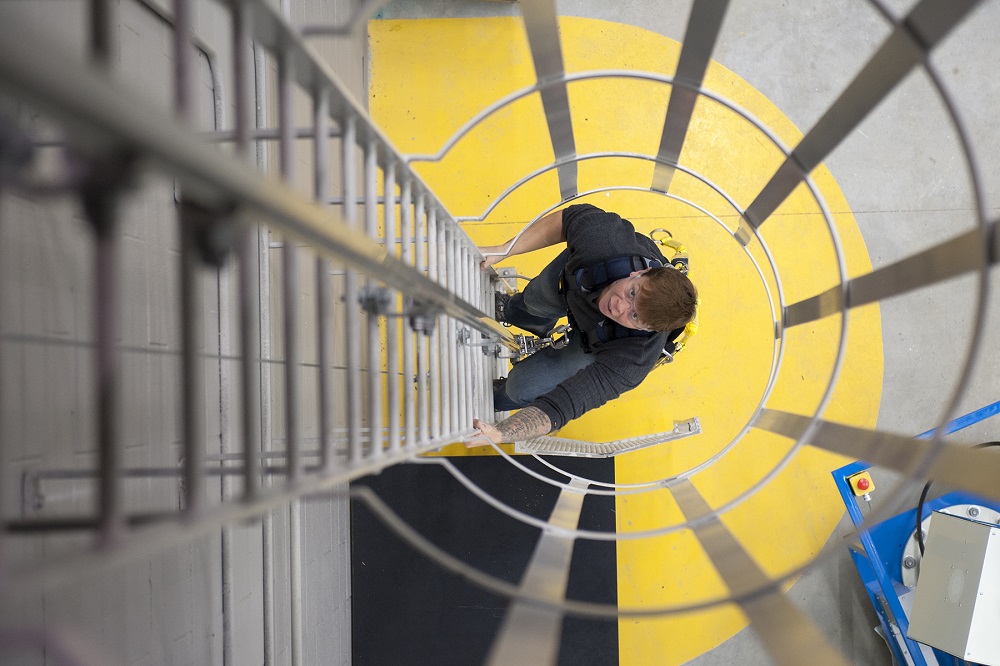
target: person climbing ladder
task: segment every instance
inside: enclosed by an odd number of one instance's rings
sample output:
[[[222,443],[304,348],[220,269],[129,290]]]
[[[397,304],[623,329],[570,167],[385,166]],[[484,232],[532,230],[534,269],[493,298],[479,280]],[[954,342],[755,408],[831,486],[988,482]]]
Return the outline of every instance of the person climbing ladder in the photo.
[[[698,292],[686,273],[686,264],[669,264],[652,239],[635,231],[632,224],[618,215],[584,203],[549,213],[504,245],[479,248],[485,257],[480,267],[485,270],[502,259],[565,242],[567,246],[520,294],[497,296],[496,319],[544,337],[563,315],[569,318],[571,330],[569,343],[562,347],[546,347],[515,364],[506,379],[494,381],[494,407],[496,411],[521,410],[496,425],[475,418],[473,426],[495,443],[531,439],[563,427],[568,422],[639,385],[696,315]]]

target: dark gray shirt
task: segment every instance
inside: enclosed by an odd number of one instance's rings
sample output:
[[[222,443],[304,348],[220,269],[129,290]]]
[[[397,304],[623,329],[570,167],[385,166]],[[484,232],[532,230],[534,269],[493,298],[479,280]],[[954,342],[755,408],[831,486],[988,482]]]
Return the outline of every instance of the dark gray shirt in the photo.
[[[591,341],[590,348],[595,357],[594,362],[531,404],[549,415],[555,429],[639,385],[658,360],[666,342],[667,333],[661,332],[645,337],[629,337],[605,342]],[[569,253],[565,270],[574,271],[620,256],[638,255],[666,262],[653,240],[635,231],[633,225],[616,214],[607,212],[588,204],[569,206],[563,212],[563,225]],[[597,294],[589,294],[573,289],[566,294],[568,308],[572,313],[579,329],[572,334],[578,336],[582,332],[593,332],[598,322],[605,318],[596,305]]]

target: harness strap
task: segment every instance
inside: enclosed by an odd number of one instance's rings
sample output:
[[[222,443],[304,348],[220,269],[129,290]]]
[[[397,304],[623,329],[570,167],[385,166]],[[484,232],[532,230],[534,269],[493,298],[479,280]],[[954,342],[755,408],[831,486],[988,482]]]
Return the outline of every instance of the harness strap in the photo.
[[[604,319],[596,325],[596,335],[600,342],[604,343],[613,340],[631,337],[647,337],[655,334],[655,331],[647,331],[627,328],[612,320]],[[669,357],[680,351],[697,328],[697,323],[692,326],[689,324],[684,327],[674,329],[667,334],[663,355]]]
[[[611,340],[620,339],[630,337],[648,337],[656,332],[629,328],[623,326],[612,320],[608,319],[604,319],[597,324],[596,330],[596,334],[600,342],[607,342]]]
[[[637,271],[664,266],[663,262],[639,255],[628,255],[616,257],[590,266],[580,268],[572,273],[564,271],[560,281],[559,292],[563,295],[573,288],[588,294],[599,291],[608,285]],[[621,325],[611,319],[604,319],[597,324],[593,334],[600,343],[630,337],[648,337],[656,332],[633,329]],[[672,355],[682,349],[687,341],[697,331],[697,322],[693,321],[684,327],[669,331],[663,357],[672,360]],[[689,269],[686,249],[675,240],[660,240],[655,242],[673,248],[676,255],[669,265],[687,275]],[[584,347],[589,353],[591,332],[580,330],[571,312],[567,312],[570,328],[581,335]]]
[[[639,255],[629,255],[616,257],[590,266],[578,268],[574,273],[564,272],[563,279],[563,287],[564,293],[572,289],[578,289],[588,294],[599,290],[621,278],[627,277],[633,272],[663,266],[662,262]]]
[[[580,268],[573,272],[564,270],[560,284],[560,293],[564,294],[573,289],[578,289],[587,295],[599,291],[608,285],[620,279],[627,277],[632,273],[650,268],[662,267],[663,263],[659,260],[639,255],[623,255],[593,265]],[[594,333],[580,330],[571,312],[567,311],[570,327],[581,335],[584,347],[589,351],[591,344],[590,336],[594,335],[601,343],[623,337],[640,336],[650,336],[653,332],[631,329],[621,326],[612,320],[605,319],[598,323]]]

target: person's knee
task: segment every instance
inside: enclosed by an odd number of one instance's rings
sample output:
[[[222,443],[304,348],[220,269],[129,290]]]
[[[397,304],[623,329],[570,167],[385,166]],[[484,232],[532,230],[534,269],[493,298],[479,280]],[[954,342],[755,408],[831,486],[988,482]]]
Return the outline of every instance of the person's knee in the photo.
[[[526,311],[536,317],[542,318],[555,319],[565,315],[567,307],[565,301],[556,295],[543,294],[523,292],[522,295],[521,305]]]
[[[509,389],[511,387],[509,379],[494,380],[493,391],[494,411],[508,411],[521,408],[530,404],[536,396],[527,397],[520,392],[516,391],[512,394]]]
[[[557,318],[532,310],[520,293],[509,298],[505,322],[530,332],[535,335],[542,337],[555,326]]]
[[[524,382],[518,381],[518,377],[515,373],[512,379],[510,376],[505,384],[505,393],[510,400],[521,406],[529,404],[538,397],[538,392],[533,382]]]

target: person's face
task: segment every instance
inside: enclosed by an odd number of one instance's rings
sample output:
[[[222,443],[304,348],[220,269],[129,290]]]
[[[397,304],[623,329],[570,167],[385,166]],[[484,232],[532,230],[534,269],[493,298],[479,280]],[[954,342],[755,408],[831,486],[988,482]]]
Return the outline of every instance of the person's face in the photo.
[[[617,280],[602,291],[597,302],[598,307],[602,314],[625,327],[640,330],[650,330],[640,319],[635,309],[635,298],[643,284],[645,271],[638,271],[633,273],[628,277]]]

